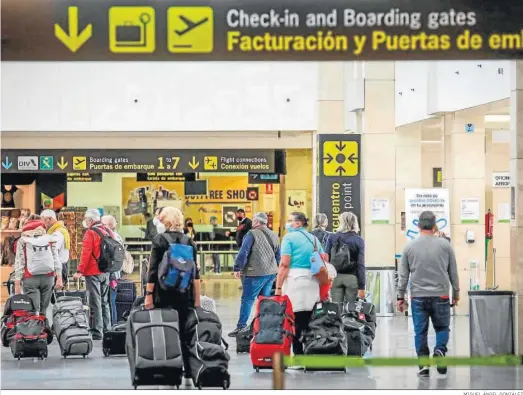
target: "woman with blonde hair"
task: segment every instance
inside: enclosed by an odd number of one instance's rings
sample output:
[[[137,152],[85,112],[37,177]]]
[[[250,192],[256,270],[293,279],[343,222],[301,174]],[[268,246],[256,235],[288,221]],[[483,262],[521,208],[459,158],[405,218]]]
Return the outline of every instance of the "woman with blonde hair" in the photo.
[[[316,236],[324,248],[326,247],[326,243],[331,233],[326,230],[328,226],[328,218],[326,214],[322,213],[318,213],[314,216],[313,223],[313,228],[311,232],[314,236]]]
[[[365,299],[365,242],[358,234],[360,230],[357,216],[351,212],[343,212],[339,218],[339,226],[336,232],[329,237],[326,247],[326,252],[329,256],[329,261],[335,268],[337,272],[337,276],[334,280],[331,291],[332,301],[338,303],[345,303],[354,301],[358,298]]]
[[[145,308],[150,309],[157,307],[177,310],[179,317],[180,336],[182,341],[182,349],[186,371],[190,373],[190,368],[186,359],[187,353],[184,347],[191,340],[185,338],[186,334],[184,330],[186,321],[190,308],[200,306],[200,274],[197,264],[197,247],[194,241],[188,236],[184,234],[184,218],[182,213],[178,208],[170,207],[166,207],[159,213],[159,222],[165,226],[165,232],[157,234],[152,241],[152,247],[145,296]],[[194,277],[185,292],[181,292],[176,288],[165,289],[165,287],[160,286],[159,270],[162,263],[165,259],[169,259],[169,254],[175,244],[179,244],[192,247],[193,258],[195,265]]]

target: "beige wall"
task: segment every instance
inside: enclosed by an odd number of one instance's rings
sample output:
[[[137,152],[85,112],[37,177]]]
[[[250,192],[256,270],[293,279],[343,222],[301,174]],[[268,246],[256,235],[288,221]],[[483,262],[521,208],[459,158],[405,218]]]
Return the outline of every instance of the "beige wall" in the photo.
[[[443,168],[443,145],[435,143],[422,143],[422,178],[421,180],[422,184],[422,188],[433,188],[433,168]]]

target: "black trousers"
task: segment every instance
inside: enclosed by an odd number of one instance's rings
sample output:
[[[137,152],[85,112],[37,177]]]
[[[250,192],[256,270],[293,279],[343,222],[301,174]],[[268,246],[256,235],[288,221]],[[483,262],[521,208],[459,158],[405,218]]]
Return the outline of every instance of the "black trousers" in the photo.
[[[299,312],[295,312],[295,336],[293,340],[293,353],[296,355],[303,355],[303,344],[301,340],[302,333],[308,330],[310,320],[312,311],[301,311]]]
[[[155,287],[155,307],[158,308],[175,309],[178,313],[179,318],[180,338],[185,373],[187,376],[190,372],[190,366],[188,362],[188,353],[192,336],[186,332],[186,323],[189,313],[189,308],[194,308],[194,301],[191,296],[189,297],[185,296],[185,295],[192,295],[192,290],[183,296],[176,293],[162,290],[157,283]]]

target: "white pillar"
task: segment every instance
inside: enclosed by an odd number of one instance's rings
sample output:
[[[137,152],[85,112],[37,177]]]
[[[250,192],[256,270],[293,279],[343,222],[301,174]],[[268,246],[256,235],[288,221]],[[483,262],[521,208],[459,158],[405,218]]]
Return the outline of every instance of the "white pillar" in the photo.
[[[510,108],[511,124],[510,128],[511,136],[511,157],[510,162],[511,184],[512,194],[514,194],[513,206],[512,208],[515,212],[511,222],[511,255],[510,259],[511,273],[511,288],[517,295],[516,319],[517,323],[517,341],[518,347],[517,354],[523,354],[523,61],[513,61],[511,69],[511,87]]]
[[[394,266],[396,226],[396,147],[395,124],[395,62],[366,62],[364,72],[365,96],[365,108],[362,114],[362,170],[363,210],[362,233],[366,242],[366,266]],[[373,224],[371,216],[371,202],[373,198],[382,199],[387,199],[389,203],[389,224]]]

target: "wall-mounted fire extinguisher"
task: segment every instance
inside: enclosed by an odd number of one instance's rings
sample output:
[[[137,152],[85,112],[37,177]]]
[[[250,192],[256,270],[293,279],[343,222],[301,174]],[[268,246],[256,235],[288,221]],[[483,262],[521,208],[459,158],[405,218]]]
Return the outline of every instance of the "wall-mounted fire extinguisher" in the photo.
[[[488,239],[492,239],[493,237],[494,216],[492,213],[490,209],[489,209],[487,213],[485,215],[485,237]]]

